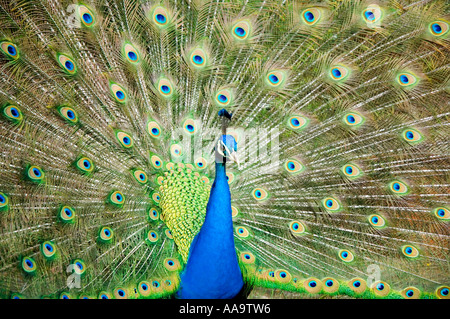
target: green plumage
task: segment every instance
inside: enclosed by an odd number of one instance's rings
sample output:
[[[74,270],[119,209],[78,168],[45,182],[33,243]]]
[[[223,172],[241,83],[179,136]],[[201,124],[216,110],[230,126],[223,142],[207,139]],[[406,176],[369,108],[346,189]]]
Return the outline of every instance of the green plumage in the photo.
[[[224,107],[234,115],[227,133],[236,138],[240,164],[226,164],[230,188],[236,251],[245,281],[256,288],[281,289],[308,297],[317,294],[363,298],[449,298],[449,173],[450,169],[449,88],[449,7],[445,0],[351,1],[227,1],[175,0],[158,1],[118,0],[56,1],[0,0],[0,269],[0,297],[5,298],[158,298],[171,296],[180,287],[179,275],[188,260],[190,243],[202,226],[214,173],[214,148],[222,130],[217,112]]]

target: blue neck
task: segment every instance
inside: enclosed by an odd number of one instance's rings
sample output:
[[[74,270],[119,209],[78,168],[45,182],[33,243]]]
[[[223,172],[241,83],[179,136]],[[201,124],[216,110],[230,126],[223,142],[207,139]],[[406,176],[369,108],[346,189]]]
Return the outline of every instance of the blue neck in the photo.
[[[194,239],[191,245],[188,261],[185,269],[181,275],[181,286],[177,297],[186,299],[231,298],[237,295],[243,286],[243,281],[241,272],[239,267],[234,244],[233,225],[231,213],[231,196],[226,175],[225,163],[216,163],[216,174],[214,182],[212,186],[204,223],[200,231]]]

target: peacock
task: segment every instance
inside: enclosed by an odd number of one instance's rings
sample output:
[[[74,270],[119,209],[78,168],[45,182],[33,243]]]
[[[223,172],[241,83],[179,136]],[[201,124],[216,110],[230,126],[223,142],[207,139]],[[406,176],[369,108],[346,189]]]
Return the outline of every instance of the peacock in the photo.
[[[449,2],[439,0],[0,0],[0,297],[6,299],[136,299],[159,298],[201,299],[268,298],[284,292],[295,298],[328,298],[449,299],[450,141]]]

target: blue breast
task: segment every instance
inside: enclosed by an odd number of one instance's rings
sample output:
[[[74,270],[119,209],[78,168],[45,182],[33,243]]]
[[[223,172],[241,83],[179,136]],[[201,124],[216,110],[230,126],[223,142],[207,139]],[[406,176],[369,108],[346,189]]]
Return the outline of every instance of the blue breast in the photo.
[[[188,260],[186,267],[181,275],[181,285],[177,295],[178,298],[189,299],[223,299],[235,297],[240,291],[244,284],[239,266],[234,244],[233,225],[231,214],[231,196],[225,172],[225,165],[220,163],[216,163],[216,176],[211,191],[206,213],[205,221],[200,231],[194,239],[191,245]]]

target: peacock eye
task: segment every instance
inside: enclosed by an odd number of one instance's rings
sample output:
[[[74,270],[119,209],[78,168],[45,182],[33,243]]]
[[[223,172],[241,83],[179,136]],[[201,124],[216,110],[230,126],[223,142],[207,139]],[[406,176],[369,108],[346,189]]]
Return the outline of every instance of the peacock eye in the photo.
[[[114,236],[114,234],[113,230],[109,227],[103,227],[99,229],[99,234],[98,238],[100,242],[105,243],[110,243],[112,240]]]
[[[44,181],[45,175],[43,171],[40,167],[33,165],[34,166],[29,166],[27,170],[26,171],[27,176],[30,181],[37,183],[43,183]]]
[[[169,15],[166,9],[160,6],[154,9],[152,15],[153,21],[157,27],[162,28],[168,25],[169,19]]]
[[[161,128],[159,124],[155,121],[152,120],[148,122],[147,127],[147,131],[150,135],[150,136],[154,138],[158,138],[161,137]]]
[[[362,176],[362,172],[360,168],[357,165],[353,164],[346,164],[341,168],[341,172],[342,172],[344,176],[350,179],[354,179],[358,178]]]
[[[23,115],[21,111],[17,106],[13,105],[9,105],[5,107],[4,107],[2,111],[3,116],[7,119],[15,124],[19,124],[23,119]]]
[[[362,16],[364,21],[369,25],[374,24],[380,21],[382,17],[382,12],[379,6],[377,5],[369,5],[366,9],[362,11]]]
[[[33,274],[35,273],[37,269],[36,262],[30,257],[26,257],[22,259],[22,263],[21,264],[22,268],[25,272],[29,274]]]
[[[19,53],[18,49],[16,45],[10,42],[4,41],[5,42],[0,42],[0,48],[1,50],[7,57],[15,60],[19,58]]]
[[[268,194],[267,191],[262,188],[255,188],[252,192],[252,197],[258,201],[262,201],[267,199],[268,198]]]
[[[81,22],[87,27],[93,27],[96,21],[94,15],[91,10],[90,10],[84,5],[79,5],[78,8],[78,12],[81,18]]]
[[[0,193],[0,211],[3,211],[8,209],[9,199],[7,195],[1,192]]]
[[[180,268],[180,264],[178,260],[170,258],[166,258],[168,259],[165,259],[164,264],[165,268],[170,271],[174,271],[179,269]]]
[[[163,79],[160,79],[158,83],[158,87],[159,93],[163,96],[161,97],[167,98],[171,97],[173,94],[173,87],[171,82],[167,79]]]
[[[298,131],[302,130],[302,129],[306,128],[309,123],[309,119],[303,116],[298,115],[294,115],[290,117],[289,117],[287,121],[287,124],[290,129]]]
[[[304,10],[301,15],[302,16],[302,20],[308,25],[311,26],[317,23],[321,18],[321,12],[319,9],[315,8],[311,8]]]
[[[52,260],[56,255],[56,249],[55,245],[51,242],[49,241],[45,241],[47,242],[42,243],[41,247],[41,251],[45,259],[50,260]]]
[[[134,170],[132,173],[134,178],[135,178],[138,183],[143,184],[147,183],[148,179],[148,177],[146,173],[142,170]]]
[[[286,79],[286,73],[280,70],[273,70],[267,74],[266,81],[267,84],[272,88],[278,88],[282,86],[285,83]]]
[[[122,146],[127,149],[132,147],[133,145],[133,140],[131,136],[129,134],[122,131],[117,131],[116,133],[116,137],[119,142],[121,145]]]
[[[450,297],[450,287],[446,286],[442,286],[438,288],[437,287],[436,294],[439,299],[449,299]]]
[[[443,21],[435,21],[431,23],[430,22],[429,29],[431,33],[431,34],[437,37],[443,36],[444,35],[448,32],[449,28],[449,24]]]
[[[58,109],[59,114],[69,123],[72,124],[74,124],[78,122],[78,115],[74,109],[70,107],[64,106],[60,107]]]
[[[331,197],[327,197],[322,200],[322,204],[325,209],[330,212],[339,212],[342,208],[341,204],[340,203],[337,199]]]
[[[190,135],[194,135],[197,131],[197,126],[194,120],[192,119],[187,119],[183,124],[184,131],[188,134]]]
[[[416,144],[422,142],[424,138],[423,136],[418,130],[414,129],[407,129],[402,132],[402,136],[404,140],[411,144]]]
[[[77,274],[79,275],[83,275],[85,273],[86,269],[86,267],[84,261],[80,259],[74,259],[72,263],[73,267],[73,271]]]
[[[414,75],[410,73],[401,73],[399,74],[398,74],[396,79],[398,84],[401,84],[399,85],[406,88],[410,88],[414,86],[418,83],[418,78]]]
[[[343,66],[335,66],[330,69],[330,76],[333,80],[337,81],[341,81],[345,80],[348,76],[350,72],[349,73],[349,69]]]
[[[110,90],[113,96],[116,101],[122,104],[126,102],[127,98],[127,95],[124,88],[116,83],[111,82],[110,85]]]
[[[196,69],[200,69],[204,68],[207,64],[207,56],[206,52],[202,49],[200,48],[196,48],[198,49],[194,49],[191,53],[190,58],[191,65]]]
[[[284,167],[287,172],[294,175],[300,173],[304,171],[305,167],[298,161],[294,159],[290,159],[286,161]]]
[[[376,228],[382,228],[386,225],[386,221],[385,220],[382,216],[377,214],[372,214],[374,215],[370,215],[368,218],[370,225],[371,225]]]
[[[215,97],[215,103],[220,107],[222,107],[230,105],[232,103],[233,97],[232,91],[228,89],[223,89],[216,92]]]
[[[246,230],[248,229],[242,226],[238,226],[240,227],[236,227],[236,234],[241,238],[245,238],[249,237],[250,234],[248,230]]]
[[[295,235],[300,235],[305,233],[306,232],[306,228],[302,222],[298,221],[294,220],[296,221],[292,221],[289,225],[289,228],[292,234]]]
[[[77,71],[76,65],[75,64],[73,60],[69,57],[63,54],[58,54],[57,59],[58,62],[63,69],[66,73],[72,75],[76,73]]]
[[[352,262],[354,259],[354,257],[352,253],[348,250],[340,250],[338,254],[339,258],[343,261],[349,263],[347,262]]]
[[[438,218],[444,220],[449,220],[450,218],[450,210],[445,207],[438,207],[434,209],[434,215]]]
[[[411,245],[406,245],[401,248],[403,255],[409,258],[415,258],[419,256],[419,252],[418,249]]]
[[[362,115],[355,112],[349,112],[351,113],[347,113],[343,118],[344,123],[352,127],[358,127],[364,123],[365,119]]]
[[[140,59],[139,53],[135,47],[129,43],[126,43],[123,47],[123,52],[128,62],[135,64],[139,63]]]
[[[251,29],[251,25],[249,21],[242,21],[235,24],[232,29],[233,30],[232,32],[234,39],[238,40],[239,41],[246,40],[249,36]]]
[[[392,181],[389,185],[390,190],[397,195],[402,196],[400,195],[405,195],[409,193],[409,188],[407,184],[403,182],[396,180],[397,181]]]

